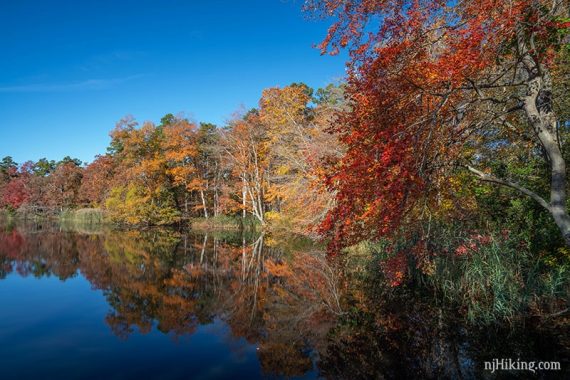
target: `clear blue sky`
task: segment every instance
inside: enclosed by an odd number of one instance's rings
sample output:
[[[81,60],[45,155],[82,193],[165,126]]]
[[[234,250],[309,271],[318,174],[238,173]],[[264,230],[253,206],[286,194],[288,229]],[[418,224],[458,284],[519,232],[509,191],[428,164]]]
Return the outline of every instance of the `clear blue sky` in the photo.
[[[90,162],[96,154],[104,153],[109,141],[108,133],[122,116],[131,114],[140,121],[157,121],[166,113],[183,113],[195,120],[223,124],[237,109],[255,107],[262,89],[301,81],[316,88],[343,78],[345,56],[323,56],[312,46],[326,35],[327,22],[308,20],[301,10],[303,0],[0,0],[0,157],[11,154],[18,163],[43,157],[59,160],[66,154]]]

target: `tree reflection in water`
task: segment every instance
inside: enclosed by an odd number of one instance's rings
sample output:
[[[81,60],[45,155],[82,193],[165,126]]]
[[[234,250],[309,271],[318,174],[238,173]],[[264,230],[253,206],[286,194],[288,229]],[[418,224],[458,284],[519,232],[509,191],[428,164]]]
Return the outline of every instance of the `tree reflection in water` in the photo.
[[[555,339],[544,334],[538,339],[533,332],[478,331],[469,330],[440,309],[421,302],[406,300],[383,302],[366,294],[366,284],[356,281],[312,244],[301,240],[289,239],[280,240],[270,236],[211,233],[205,234],[184,234],[171,230],[125,231],[70,231],[57,226],[32,225],[24,228],[2,228],[0,234],[0,279],[15,271],[21,276],[55,276],[63,280],[79,275],[84,276],[94,288],[102,291],[111,309],[105,320],[116,336],[126,339],[134,332],[147,333],[154,328],[175,338],[194,333],[199,325],[208,324],[219,318],[229,326],[234,337],[242,337],[258,346],[258,357],[265,375],[302,376],[317,366],[322,376],[333,378],[479,378],[483,360],[507,357],[542,360],[561,360],[567,369],[568,348],[553,343]]]
[[[106,317],[106,322],[117,336],[126,339],[134,332],[147,333],[155,328],[174,337],[193,333],[199,325],[209,323],[219,317],[227,323],[235,337],[244,337],[248,342],[259,344],[258,356],[265,373],[289,376],[300,376],[313,368],[312,348],[322,346],[316,342],[324,339],[336,313],[340,313],[339,286],[335,281],[335,270],[322,253],[312,247],[306,251],[293,253],[295,248],[283,249],[278,243],[262,235],[184,234],[171,230],[127,231],[110,231],[94,233],[81,233],[66,231],[54,226],[41,228],[7,229],[0,234],[0,273],[3,277],[15,270],[19,275],[40,277],[53,275],[62,280],[81,274],[97,289],[101,289],[112,310]]]

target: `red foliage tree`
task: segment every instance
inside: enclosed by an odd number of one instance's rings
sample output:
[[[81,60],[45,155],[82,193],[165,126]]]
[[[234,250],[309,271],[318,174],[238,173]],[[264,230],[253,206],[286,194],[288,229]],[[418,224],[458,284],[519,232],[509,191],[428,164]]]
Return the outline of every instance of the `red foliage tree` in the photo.
[[[16,210],[27,201],[29,197],[29,193],[26,185],[26,181],[24,177],[20,176],[14,178],[3,187],[1,200],[4,205],[12,209]]]
[[[68,162],[64,162],[59,164],[55,170],[49,177],[47,184],[48,190],[45,195],[45,201],[46,205],[62,210],[66,207],[72,207],[77,204],[77,199],[82,177],[82,168],[72,161]]]
[[[537,0],[477,0],[453,3],[431,0],[350,0],[341,2],[332,0],[310,0],[306,7],[337,18],[320,48],[333,53],[348,46],[351,53],[347,92],[353,107],[334,129],[349,149],[327,178],[328,187],[336,193],[336,205],[322,225],[322,231],[332,238],[331,250],[365,239],[382,237],[395,232],[406,222],[417,221],[430,203],[430,195],[438,194],[445,175],[463,159],[464,145],[473,135],[484,136],[489,129],[516,123],[524,125],[537,137],[537,143],[545,149],[551,163],[552,179],[550,200],[545,200],[530,190],[511,181],[470,168],[478,179],[513,188],[535,199],[551,213],[566,240],[570,245],[570,218],[565,208],[566,192],[565,164],[562,158],[557,130],[559,122],[552,106],[552,70],[562,43],[559,31],[569,26],[558,19],[569,12],[565,3]],[[469,164],[479,164],[474,153]]]
[[[97,156],[93,162],[86,166],[83,172],[83,176],[79,192],[80,201],[89,205],[101,205],[104,201],[109,191],[111,182],[113,178],[115,163],[114,165],[113,158],[109,155],[104,155],[100,156]]]

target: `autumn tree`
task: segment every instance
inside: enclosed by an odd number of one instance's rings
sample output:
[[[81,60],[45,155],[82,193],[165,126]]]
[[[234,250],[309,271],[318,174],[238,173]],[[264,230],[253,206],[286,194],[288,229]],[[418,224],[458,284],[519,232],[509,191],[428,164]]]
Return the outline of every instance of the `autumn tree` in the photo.
[[[12,210],[17,210],[33,201],[34,192],[33,171],[34,163],[30,161],[25,162],[19,166],[9,157],[3,158],[0,174],[0,206]]]
[[[193,191],[201,189],[201,182],[197,177],[196,158],[198,154],[196,131],[196,126],[186,120],[178,120],[173,117],[166,117],[162,119],[164,135],[163,144],[164,155],[167,162],[167,167],[166,172],[172,179],[173,184],[181,188],[183,195],[184,212],[188,215],[190,201],[189,196]]]
[[[293,85],[283,88],[272,88],[264,90],[260,102],[260,120],[267,131],[268,143],[268,151],[270,163],[270,172],[268,197],[274,205],[274,211],[281,212],[283,208],[291,205],[290,201],[298,196],[300,191],[305,193],[307,186],[302,179],[307,177],[310,169],[307,157],[310,144],[310,115],[309,102],[311,101],[312,89],[303,84],[299,85]]]
[[[234,120],[220,133],[221,158],[213,161],[216,174],[210,175],[216,178],[216,188],[221,183],[233,188],[229,191],[241,206],[242,217],[249,213],[264,225],[268,223],[273,230],[280,229],[302,233],[310,232],[312,226],[319,222],[332,204],[332,196],[323,185],[322,161],[337,159],[342,149],[336,136],[326,132],[337,119],[336,114],[347,107],[342,87],[332,85],[318,90],[315,96],[313,90],[303,83],[294,83],[281,88],[277,87],[264,90],[259,101],[259,108],[250,111]],[[213,148],[219,144],[210,144]],[[216,147],[213,152],[220,152]],[[227,192],[221,191],[222,196]]]
[[[1,191],[2,191],[1,203],[4,207],[8,207],[9,209],[16,210],[21,206],[28,200],[29,196],[28,190],[26,187],[26,182],[24,178],[19,176],[12,179],[12,180],[2,187]]]
[[[93,206],[99,206],[103,204],[111,187],[112,180],[114,175],[115,165],[113,158],[109,155],[98,155],[94,161],[87,165],[83,171],[83,176],[78,195],[81,203]]]
[[[49,177],[49,181],[47,181],[47,190],[45,194],[45,204],[60,211],[66,208],[71,208],[78,204],[78,196],[82,178],[83,176],[83,169],[77,165],[78,161],[70,159],[66,160],[64,158],[57,166],[54,172]]]
[[[179,217],[179,212],[176,206],[171,182],[167,172],[167,163],[162,146],[164,138],[164,130],[163,126],[157,127],[152,122],[145,122],[139,129],[137,121],[128,116],[117,123],[116,127],[111,133],[112,140],[108,151],[115,156],[119,166],[118,172],[120,177],[115,179],[117,184],[112,188],[109,196],[106,201],[106,206],[113,220],[130,224],[171,224],[177,221]]]
[[[198,154],[196,158],[196,166],[200,182],[200,196],[204,212],[204,217],[208,218],[209,215],[217,216],[220,211],[220,200],[222,183],[224,180],[224,170],[221,163],[220,135],[215,125],[208,123],[200,123],[197,133],[197,140]],[[208,203],[211,203],[212,213],[208,213]]]
[[[332,237],[333,249],[367,238],[378,238],[397,231],[403,224],[428,218],[438,206],[450,176],[463,166],[481,181],[510,188],[537,201],[553,218],[566,242],[570,245],[570,220],[566,206],[566,170],[561,148],[564,142],[560,138],[566,122],[557,114],[554,86],[562,79],[556,74],[564,63],[562,59],[568,27],[568,4],[562,1],[522,0],[515,1],[485,0],[451,3],[430,0],[408,1],[390,1],[352,0],[343,2],[311,0],[306,2],[307,8],[337,18],[321,46],[322,50],[334,53],[347,46],[351,53],[347,91],[352,107],[334,130],[348,147],[346,153],[335,167],[326,184],[336,193],[336,205],[323,224],[323,231]],[[483,153],[495,155],[506,144],[527,145],[529,154],[543,154],[550,168],[549,196],[540,194],[518,182],[513,173],[504,173],[500,176],[484,166]]]
[[[249,211],[261,224],[265,224],[265,214],[267,206],[267,177],[268,163],[267,138],[266,131],[259,119],[258,111],[252,111],[240,119],[235,120],[223,136],[222,142],[227,159],[231,162],[233,177],[239,180],[235,181],[236,193],[240,199],[243,218]]]
[[[272,88],[264,90],[260,102],[259,115],[268,137],[269,173],[268,201],[271,201],[273,222],[287,221],[287,228],[303,233],[310,227],[321,220],[331,204],[331,197],[322,184],[321,162],[326,157],[335,156],[332,150],[339,149],[339,143],[335,136],[325,132],[332,124],[334,120],[324,117],[327,108],[337,101],[339,108],[344,102],[343,95],[338,93],[338,97],[333,96],[335,85],[318,91],[318,96],[313,96],[313,90],[303,83],[295,83],[282,88]]]

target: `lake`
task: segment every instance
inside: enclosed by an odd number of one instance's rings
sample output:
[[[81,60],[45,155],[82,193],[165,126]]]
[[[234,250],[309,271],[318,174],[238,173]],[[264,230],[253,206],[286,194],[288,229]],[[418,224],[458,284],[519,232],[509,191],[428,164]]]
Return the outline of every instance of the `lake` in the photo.
[[[326,257],[318,245],[298,237],[277,238],[258,234],[181,232],[173,230],[124,231],[80,229],[49,223],[34,223],[23,225],[1,225],[0,235],[0,379],[114,379],[345,378],[493,378],[497,375],[484,371],[482,362],[494,358],[520,358],[526,360],[559,360],[563,371],[540,373],[542,377],[563,378],[568,375],[568,338],[566,330],[539,331],[530,326],[519,328],[476,329],[467,327],[449,311],[421,302],[387,302],[381,314],[364,309],[359,301],[361,284],[355,282],[344,266]],[[531,373],[516,372],[517,376],[536,376]]]

